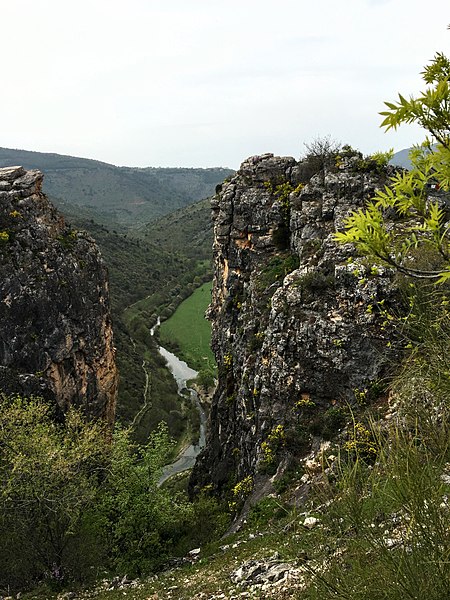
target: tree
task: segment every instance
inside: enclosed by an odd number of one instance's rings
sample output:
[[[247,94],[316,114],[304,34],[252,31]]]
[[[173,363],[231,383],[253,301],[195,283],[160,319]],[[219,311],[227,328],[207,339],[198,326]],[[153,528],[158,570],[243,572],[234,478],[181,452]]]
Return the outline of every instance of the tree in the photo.
[[[150,436],[145,447],[132,443],[130,430],[117,427],[112,438],[102,422],[89,422],[76,410],[70,409],[62,422],[57,422],[50,406],[40,399],[8,398],[0,393],[0,537],[1,541],[0,564],[0,588],[23,589],[43,580],[51,584],[66,584],[73,580],[83,581],[96,575],[98,569],[111,568],[130,575],[145,573],[160,565],[179,542],[180,534],[188,529],[195,511],[185,498],[172,496],[157,484],[172,445],[165,424],[161,424]]]
[[[423,144],[412,149],[410,156],[412,167],[410,171],[398,171],[383,190],[379,190],[367,207],[352,213],[345,221],[346,230],[335,234],[335,240],[344,243],[353,243],[361,252],[410,276],[442,282],[450,278],[450,225],[449,221],[450,157],[450,60],[439,52],[421,74],[428,87],[417,98],[411,97],[407,99],[400,94],[397,102],[385,102],[387,109],[380,113],[384,118],[381,126],[393,130],[405,123],[417,123],[429,133]],[[419,257],[428,256],[431,267],[421,267]]]
[[[303,165],[306,169],[307,179],[310,179],[314,175],[320,173],[324,173],[325,169],[335,166],[337,156],[341,148],[341,144],[335,140],[329,135],[315,138],[309,143],[305,143],[306,152],[302,162]]]
[[[24,585],[45,576],[54,581],[65,579],[70,565],[85,566],[97,533],[92,525],[87,526],[91,509],[96,505],[101,489],[100,482],[106,477],[109,449],[109,443],[103,426],[99,423],[87,423],[78,411],[70,410],[66,416],[64,424],[55,422],[50,406],[37,399],[8,398],[0,396],[0,534],[3,548],[8,549],[0,555],[0,585]]]
[[[145,574],[160,566],[166,561],[180,536],[180,532],[191,520],[192,508],[185,498],[175,495],[159,486],[159,481],[163,467],[167,462],[169,454],[173,447],[173,440],[169,437],[167,425],[161,422],[156,430],[151,433],[147,443],[143,446],[134,445],[130,440],[130,430],[119,430],[115,432],[110,471],[100,507],[108,534],[108,545],[112,569],[132,576]]]
[[[203,389],[204,393],[207,393],[209,389],[214,386],[214,374],[209,369],[205,368],[206,369],[202,369],[198,372],[197,381],[198,385]]]

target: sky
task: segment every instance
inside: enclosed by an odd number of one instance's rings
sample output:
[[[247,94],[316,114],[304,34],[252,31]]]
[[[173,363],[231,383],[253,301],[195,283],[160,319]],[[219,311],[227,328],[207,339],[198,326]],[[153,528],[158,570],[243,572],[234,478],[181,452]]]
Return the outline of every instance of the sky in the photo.
[[[305,151],[304,144],[324,135],[359,149],[365,154],[394,147],[397,151],[420,141],[425,136],[417,126],[402,126],[397,132],[385,133],[379,128],[384,101],[395,101],[399,92],[409,97],[425,89],[419,73],[438,51],[450,55],[450,4],[448,0],[208,0],[0,0],[2,18],[0,40],[1,69],[0,113],[2,117],[0,143],[2,147],[68,154],[126,166],[237,167],[246,157],[267,152],[299,158]]]

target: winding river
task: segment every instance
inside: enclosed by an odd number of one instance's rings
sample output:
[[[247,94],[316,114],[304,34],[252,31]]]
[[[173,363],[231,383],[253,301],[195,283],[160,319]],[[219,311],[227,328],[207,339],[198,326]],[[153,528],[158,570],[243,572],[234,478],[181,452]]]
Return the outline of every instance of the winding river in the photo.
[[[205,445],[206,424],[207,418],[206,414],[200,403],[198,395],[194,389],[186,387],[188,380],[196,378],[199,373],[188,366],[186,362],[181,360],[174,354],[159,345],[159,351],[166,361],[169,368],[177,384],[179,395],[184,397],[183,393],[186,389],[190,394],[192,402],[196,405],[200,418],[200,435],[197,444],[191,444],[182,451],[175,462],[164,467],[159,483],[160,485],[169,478],[174,475],[193,467],[198,455]],[[152,336],[161,323],[159,317],[157,323],[150,329]]]

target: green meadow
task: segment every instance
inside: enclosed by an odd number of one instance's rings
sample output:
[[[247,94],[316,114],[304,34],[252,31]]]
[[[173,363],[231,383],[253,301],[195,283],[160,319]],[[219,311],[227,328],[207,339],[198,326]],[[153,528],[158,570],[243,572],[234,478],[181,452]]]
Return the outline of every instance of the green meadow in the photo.
[[[205,318],[205,312],[210,302],[212,282],[208,282],[196,289],[187,299],[182,302],[172,316],[161,324],[159,332],[161,345],[176,353],[179,358],[186,361],[188,365],[198,371],[214,371],[215,361],[210,347],[211,335],[211,325]]]

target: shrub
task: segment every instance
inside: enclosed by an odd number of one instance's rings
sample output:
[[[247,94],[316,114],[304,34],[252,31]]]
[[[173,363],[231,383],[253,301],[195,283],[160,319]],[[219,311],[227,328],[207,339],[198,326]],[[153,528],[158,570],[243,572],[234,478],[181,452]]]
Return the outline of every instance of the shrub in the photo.
[[[281,283],[285,276],[299,267],[299,257],[295,254],[287,252],[272,257],[256,279],[256,289],[261,292],[267,289],[276,282]]]
[[[0,533],[2,544],[9,551],[0,553],[0,587],[23,589],[44,578],[51,584],[65,584],[96,576],[98,570],[106,568],[134,576],[149,572],[161,565],[177,546],[181,533],[189,527],[195,513],[193,507],[183,496],[170,496],[168,491],[158,487],[158,479],[172,446],[165,424],[161,424],[144,446],[131,443],[131,430],[117,429],[112,438],[101,423],[86,421],[79,411],[71,409],[60,424],[54,420],[51,408],[39,399],[2,398],[0,416]]]
[[[448,427],[446,442],[437,453],[431,450],[422,438],[420,426],[413,431],[406,431],[397,424],[388,432],[372,431],[378,440],[377,453],[379,458],[372,468],[360,460],[348,463],[340,459],[335,499],[324,517],[325,524],[328,528],[328,540],[336,539],[342,549],[339,559],[331,561],[328,571],[316,575],[310,597],[325,599],[380,600],[401,600],[405,598],[435,600],[443,600],[450,588],[450,573],[448,569],[450,554],[450,536],[448,528],[448,506],[445,501],[450,489],[441,476],[449,459]],[[416,414],[419,423],[425,415]]]
[[[35,579],[45,577],[56,581],[75,576],[71,571],[74,565],[85,565],[85,557],[98,553],[98,521],[92,518],[92,510],[96,505],[107,471],[109,449],[105,432],[100,424],[87,424],[78,412],[70,410],[63,425],[54,422],[51,409],[40,400],[2,397],[0,416],[0,477],[1,481],[0,532],[2,543],[7,545],[9,553],[0,553],[0,584],[13,586],[31,584]]]

